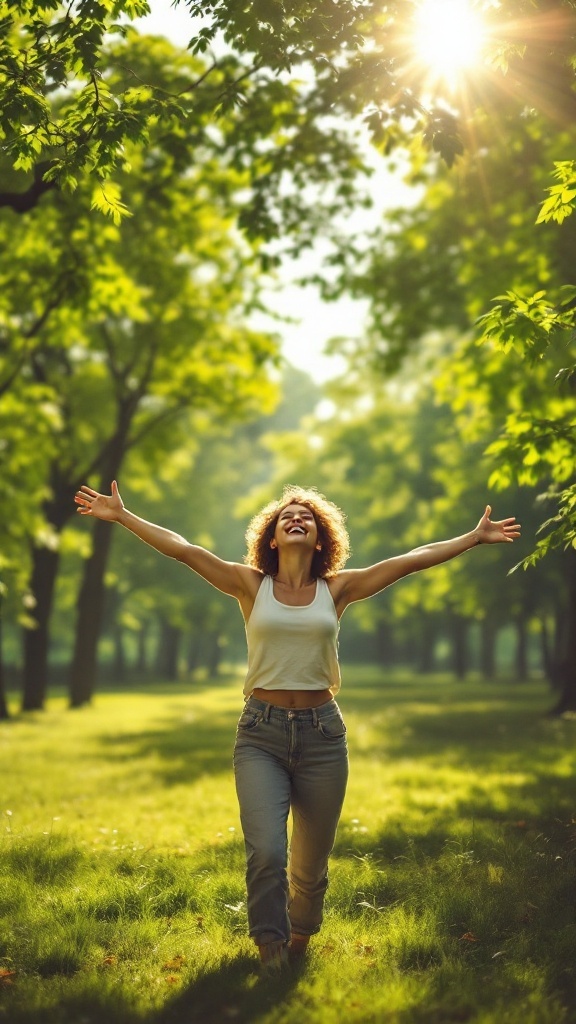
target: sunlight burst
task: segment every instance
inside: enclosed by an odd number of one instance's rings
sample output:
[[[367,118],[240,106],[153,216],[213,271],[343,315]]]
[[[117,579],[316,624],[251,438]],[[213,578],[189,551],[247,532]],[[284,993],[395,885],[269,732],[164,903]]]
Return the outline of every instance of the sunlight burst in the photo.
[[[486,29],[478,12],[465,0],[424,0],[418,6],[415,21],[414,43],[418,60],[429,68],[431,76],[436,79],[443,79],[449,86],[454,87],[462,73],[480,62]]]

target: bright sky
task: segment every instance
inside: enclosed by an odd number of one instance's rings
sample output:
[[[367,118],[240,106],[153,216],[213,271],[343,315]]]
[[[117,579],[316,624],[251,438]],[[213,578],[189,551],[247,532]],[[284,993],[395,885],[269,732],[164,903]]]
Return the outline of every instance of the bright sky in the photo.
[[[263,295],[267,305],[281,315],[297,319],[297,323],[287,324],[259,315],[252,320],[254,328],[274,331],[281,337],[283,353],[290,362],[309,373],[316,381],[322,382],[341,373],[346,366],[340,357],[324,355],[323,350],[329,338],[337,336],[356,336],[361,333],[367,307],[365,303],[344,298],[332,303],[323,302],[315,287],[301,287],[292,282],[307,272],[316,272],[321,269],[322,255],[320,246],[298,260],[282,268],[279,274],[279,288],[272,288]],[[413,201],[410,191],[399,178],[386,170],[377,153],[371,150],[370,160],[376,171],[366,186],[374,197],[375,209],[354,212],[350,218],[350,231],[359,231],[373,226],[384,209]],[[182,2],[175,9],[168,0],[150,0],[151,14],[138,22],[140,31],[167,36],[175,44],[185,45],[193,35],[193,21]]]

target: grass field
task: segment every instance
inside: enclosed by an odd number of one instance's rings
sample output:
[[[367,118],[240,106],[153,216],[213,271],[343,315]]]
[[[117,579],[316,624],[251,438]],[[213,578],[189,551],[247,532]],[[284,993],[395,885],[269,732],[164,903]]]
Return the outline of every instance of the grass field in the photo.
[[[352,775],[333,856],[325,920],[304,967],[271,979],[259,976],[254,948],[246,933],[243,848],[231,770],[232,741],[241,703],[240,679],[98,695],[94,708],[69,712],[63,699],[52,699],[46,712],[12,720],[0,729],[0,1022],[12,1024],[193,1024],[197,1022],[279,1024],[382,1022],[389,1024],[566,1024],[576,1021],[575,812],[574,776],[576,722],[545,718],[550,697],[540,685],[455,684],[438,676],[421,680],[347,666],[340,702],[348,727]]]

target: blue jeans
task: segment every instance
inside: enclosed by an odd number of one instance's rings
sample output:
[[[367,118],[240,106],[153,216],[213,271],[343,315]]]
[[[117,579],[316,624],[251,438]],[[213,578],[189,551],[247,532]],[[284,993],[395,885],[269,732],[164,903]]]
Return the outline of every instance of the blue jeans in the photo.
[[[290,710],[250,697],[239,720],[234,751],[234,770],[247,858],[248,921],[250,934],[259,945],[290,938],[291,931],[311,936],[320,929],[324,898],[328,881],[327,867],[345,794],[348,772],[346,729],[338,706],[333,699],[317,708]],[[292,808],[293,826],[288,864],[287,819]]]

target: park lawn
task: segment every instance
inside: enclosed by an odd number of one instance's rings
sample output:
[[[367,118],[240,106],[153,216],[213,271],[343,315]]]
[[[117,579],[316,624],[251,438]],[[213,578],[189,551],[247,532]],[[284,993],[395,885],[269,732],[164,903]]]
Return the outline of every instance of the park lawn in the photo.
[[[230,765],[234,731],[241,704],[241,677],[99,694],[92,708],[68,712],[63,698],[51,698],[47,711],[3,723],[0,736],[0,1024],[187,1024],[231,1021],[264,1024],[344,1024],[361,1021],[391,1024],[567,1024],[576,1020],[576,967],[574,779],[576,721],[545,718],[551,699],[542,685],[456,683],[438,676],[417,679],[372,668],[346,666],[340,704],[348,724],[352,775],[333,856],[325,920],[304,967],[269,979],[258,974],[254,947],[246,935],[243,847]]]

